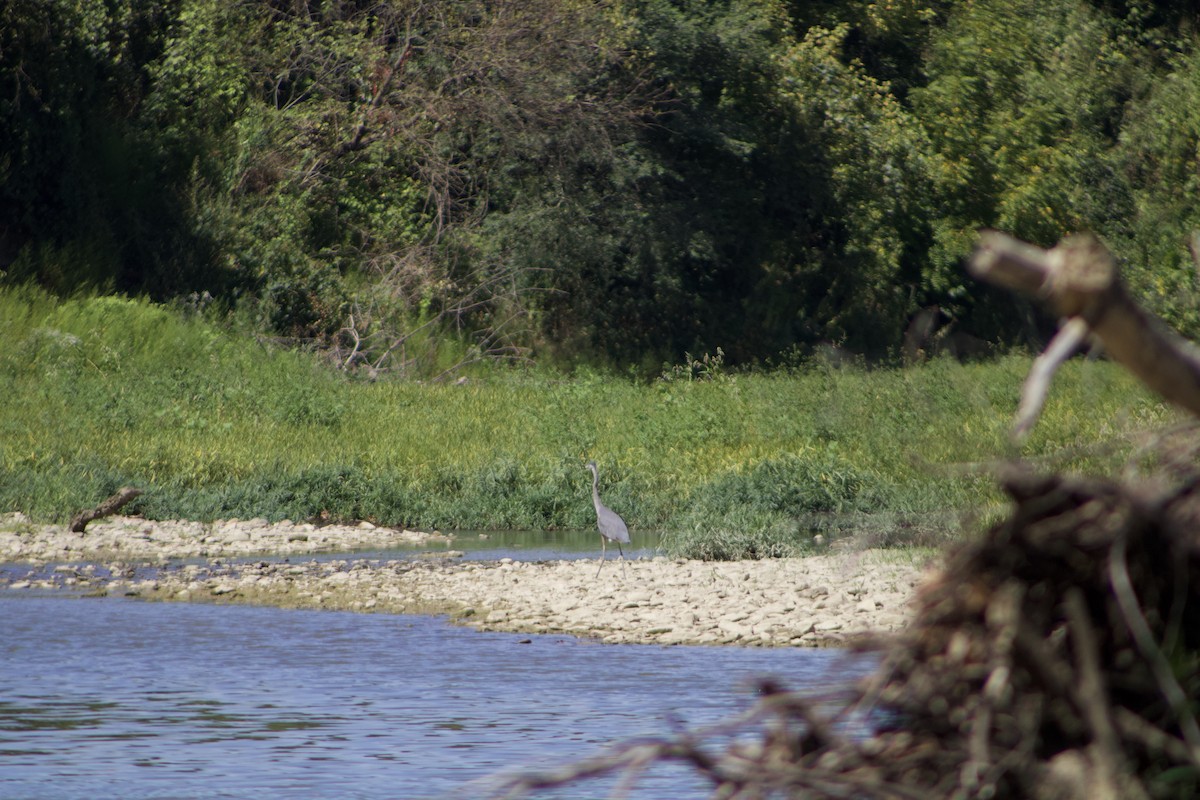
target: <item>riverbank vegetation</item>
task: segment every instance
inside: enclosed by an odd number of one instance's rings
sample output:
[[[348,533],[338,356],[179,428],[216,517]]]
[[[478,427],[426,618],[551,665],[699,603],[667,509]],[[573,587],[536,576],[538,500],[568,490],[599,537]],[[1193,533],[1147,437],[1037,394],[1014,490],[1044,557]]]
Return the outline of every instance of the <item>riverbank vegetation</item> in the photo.
[[[6,388],[0,421],[0,507],[59,522],[129,483],[146,490],[128,509],[155,518],[365,519],[388,525],[446,529],[587,528],[594,524],[585,460],[600,462],[603,496],[634,528],[663,530],[671,552],[714,558],[776,554],[811,545],[814,529],[834,538],[847,518],[905,543],[925,529],[952,527],[959,512],[984,513],[998,499],[989,465],[1018,454],[1054,467],[1097,473],[1112,470],[1175,416],[1110,363],[1079,359],[1063,369],[1038,427],[1018,452],[1007,434],[1029,359],[1018,354],[980,365],[940,359],[906,369],[839,367],[813,362],[766,372],[735,371],[714,357],[667,369],[653,381],[618,379],[581,370],[572,375],[531,367],[489,367],[460,382],[355,381],[319,358],[217,327],[194,312],[109,296],[62,300],[29,288],[0,292],[0,381]]]
[[[591,524],[582,460],[600,461],[605,497],[637,527],[666,529],[672,551],[716,558],[781,552],[815,528],[835,537],[849,518],[887,535],[996,500],[986,465],[1019,453],[1059,468],[1114,468],[1169,413],[1102,360],[1069,364],[1034,435],[1018,452],[1005,436],[1028,358],[1055,324],[1027,301],[974,284],[961,267],[983,225],[1047,246],[1069,230],[1095,230],[1116,254],[1134,295],[1186,335],[1200,334],[1194,263],[1187,247],[1195,224],[1200,52],[1191,4],[1091,0],[855,3],[772,0],[532,0],[363,3],[199,0],[15,0],[0,10],[0,390],[0,507],[58,520],[128,482],[147,489],[132,508],[153,517],[316,516],[442,528],[585,528]]]

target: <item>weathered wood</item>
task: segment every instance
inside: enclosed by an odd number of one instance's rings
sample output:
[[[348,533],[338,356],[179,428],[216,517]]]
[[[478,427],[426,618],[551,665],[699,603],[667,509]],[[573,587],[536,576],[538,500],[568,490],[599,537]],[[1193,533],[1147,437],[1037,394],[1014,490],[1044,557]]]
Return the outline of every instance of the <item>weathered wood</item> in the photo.
[[[92,509],[79,512],[72,519],[70,523],[70,531],[80,533],[84,532],[87,524],[95,519],[112,515],[126,504],[142,494],[142,489],[127,486],[121,488],[113,495]]]
[[[972,274],[988,282],[1042,299],[1068,323],[1072,339],[1078,339],[1078,323],[1071,325],[1071,320],[1083,320],[1089,333],[1098,339],[1108,354],[1166,400],[1200,417],[1200,350],[1166,327],[1159,319],[1140,307],[1126,291],[1111,253],[1090,234],[1068,237],[1048,252],[998,232],[985,232],[969,265]],[[1045,391],[1049,375],[1062,360],[1061,351],[1045,363],[1050,373],[1043,373],[1036,385],[1027,385],[1027,392]],[[1026,408],[1040,408],[1040,398],[1027,396],[1022,401]],[[1032,420],[1023,417],[1026,428]]]

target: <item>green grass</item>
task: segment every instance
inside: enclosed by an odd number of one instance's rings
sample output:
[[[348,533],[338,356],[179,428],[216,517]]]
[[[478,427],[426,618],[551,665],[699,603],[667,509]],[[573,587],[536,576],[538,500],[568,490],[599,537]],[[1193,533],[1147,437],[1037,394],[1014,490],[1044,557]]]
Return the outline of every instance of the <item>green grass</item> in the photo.
[[[709,381],[667,380],[645,385],[615,378],[495,368],[482,371],[462,385],[353,381],[301,353],[277,350],[147,302],[110,297],[57,300],[29,289],[0,291],[0,398],[0,510],[20,510],[37,520],[61,520],[130,483],[146,490],[129,510],[152,517],[303,519],[326,511],[331,517],[440,529],[587,528],[593,524],[586,459],[600,463],[603,496],[636,529],[661,529],[672,553],[724,558],[791,552],[810,541],[813,529],[845,536],[844,520],[867,520],[887,542],[946,512],[985,512],[1001,503],[986,466],[1019,455],[1059,469],[1110,473],[1130,455],[1132,437],[1178,419],[1112,364],[1077,360],[1065,366],[1029,442],[1019,450],[1006,439],[1029,358],[1012,356],[987,364],[962,365],[946,359],[906,370],[810,370],[747,375],[713,372]]]

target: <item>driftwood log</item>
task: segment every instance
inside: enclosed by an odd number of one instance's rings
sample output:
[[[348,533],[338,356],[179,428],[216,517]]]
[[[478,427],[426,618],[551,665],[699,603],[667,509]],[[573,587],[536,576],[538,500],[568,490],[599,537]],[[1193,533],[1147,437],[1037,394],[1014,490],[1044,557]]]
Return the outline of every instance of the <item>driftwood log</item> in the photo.
[[[134,487],[127,486],[121,488],[114,494],[92,509],[81,511],[71,518],[69,527],[72,532],[80,533],[84,532],[88,523],[96,519],[112,515],[125,505],[142,494],[142,490]]]
[[[508,777],[493,796],[514,797],[576,780],[615,772],[620,775],[615,797],[655,762],[682,762],[711,781],[713,799],[789,798],[994,798],[998,800],[1133,800],[1200,796],[1200,434],[1194,426],[1160,438],[1157,471],[1141,477],[1117,480],[1036,474],[1027,464],[1011,464],[996,476],[1014,504],[1008,519],[950,549],[916,596],[913,621],[902,634],[875,642],[881,666],[836,709],[772,683],[761,687],[763,696],[752,711],[721,725],[657,740],[635,742],[559,770]],[[1016,433],[1033,425],[1055,369],[1089,337],[1098,338],[1110,355],[1168,400],[1200,417],[1200,364],[1191,345],[1166,329],[1129,298],[1108,252],[1091,237],[1073,237],[1052,250],[1041,250],[1001,234],[986,233],[970,268],[979,277],[1044,299],[1065,320],[1059,334],[1036,361],[1024,388]],[[856,738],[842,722],[872,720],[873,734]]]

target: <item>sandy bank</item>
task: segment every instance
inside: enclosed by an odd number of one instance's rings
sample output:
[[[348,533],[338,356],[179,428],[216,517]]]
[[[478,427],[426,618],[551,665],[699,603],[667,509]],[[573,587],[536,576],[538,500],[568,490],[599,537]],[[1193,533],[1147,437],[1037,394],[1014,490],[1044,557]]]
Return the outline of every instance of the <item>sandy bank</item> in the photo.
[[[0,560],[51,563],[27,578],[17,569],[0,580],[0,592],[70,586],[92,592],[185,602],[230,602],[382,613],[441,613],[482,630],[539,633],[567,633],[616,642],[814,646],[842,644],[857,634],[895,631],[908,622],[909,604],[923,567],[910,553],[882,550],[798,558],[732,562],[707,562],[658,558],[627,562],[624,575],[619,562],[610,561],[596,578],[596,560],[468,562],[436,559],[229,563],[222,559],[253,553],[293,554],[387,546],[405,533],[374,528],[267,525],[259,521],[200,526],[196,523],[153,523],[124,517],[90,527],[78,542],[49,527],[0,525]],[[208,555],[208,563],[167,566],[165,559]],[[151,574],[137,571],[130,560],[163,565]]]

